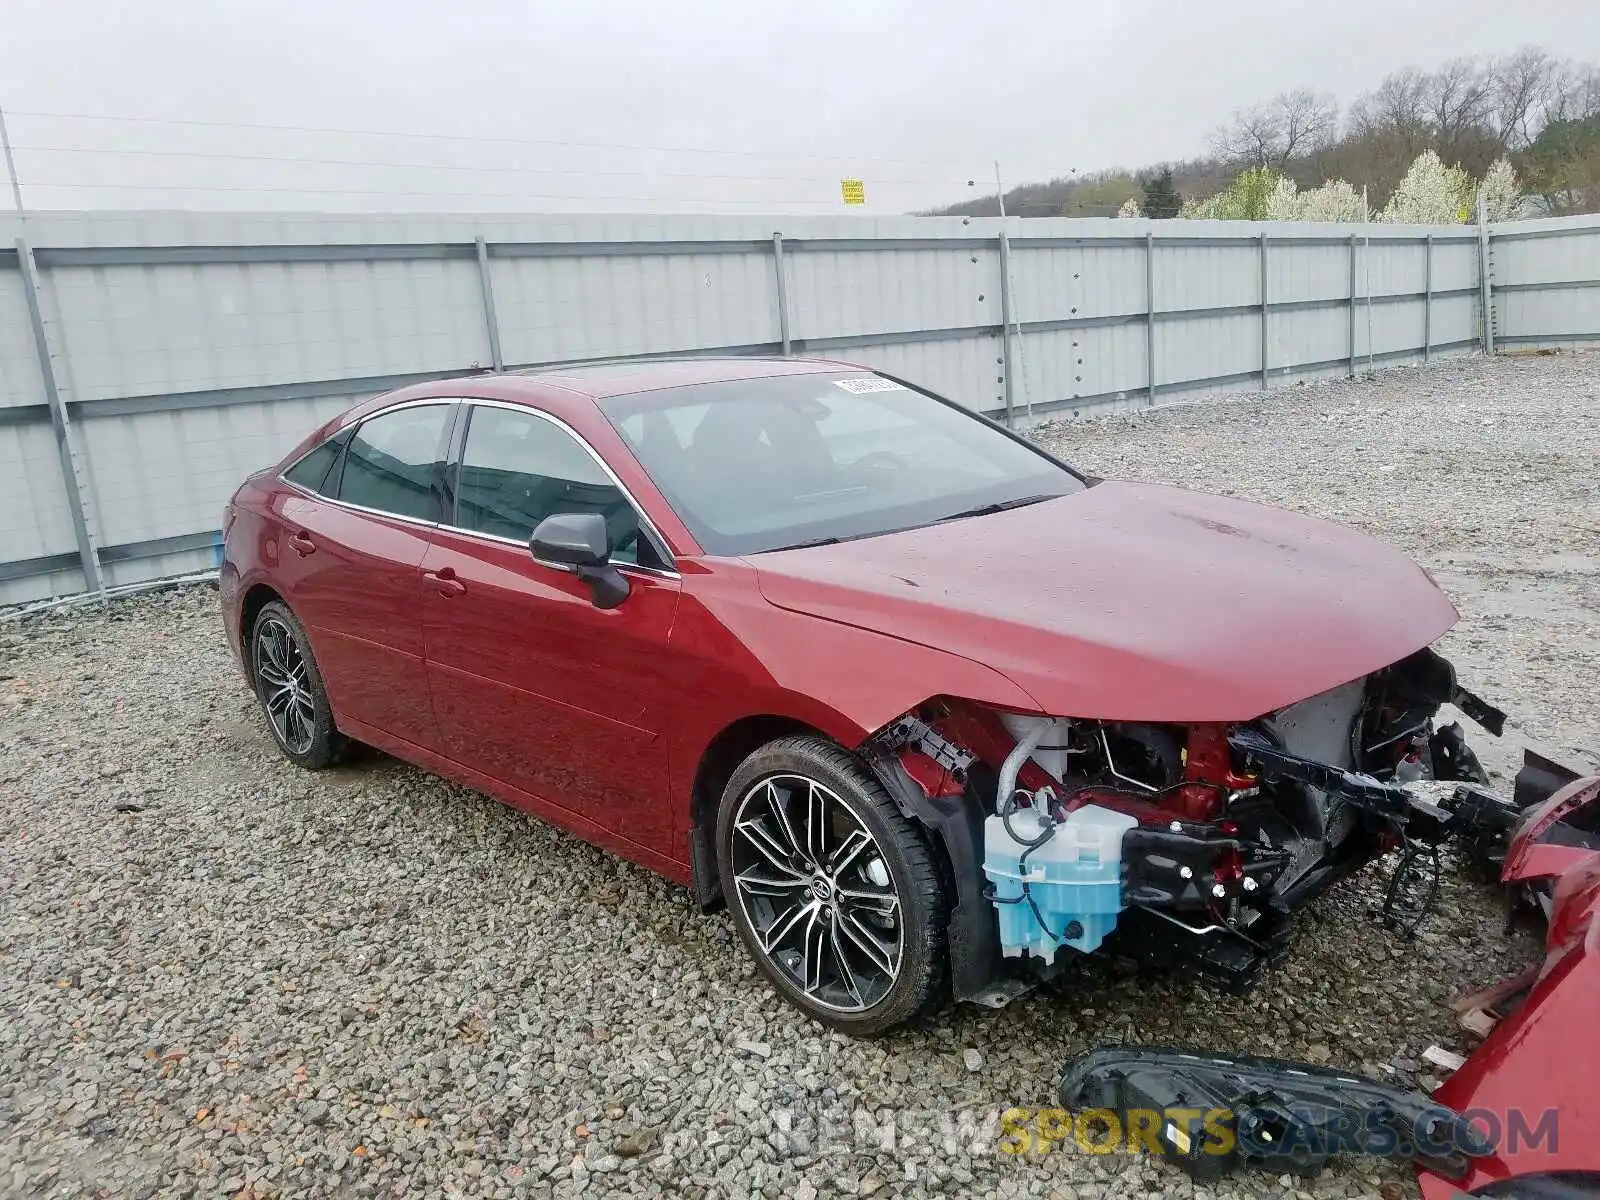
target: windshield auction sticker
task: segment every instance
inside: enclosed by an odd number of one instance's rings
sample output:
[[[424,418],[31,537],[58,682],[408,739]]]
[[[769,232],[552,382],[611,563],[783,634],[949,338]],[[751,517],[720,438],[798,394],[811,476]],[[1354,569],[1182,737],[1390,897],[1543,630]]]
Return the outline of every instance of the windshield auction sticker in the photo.
[[[866,376],[862,377],[853,377],[833,380],[834,385],[848,392],[855,394],[907,391],[905,386],[892,380],[877,376]]]

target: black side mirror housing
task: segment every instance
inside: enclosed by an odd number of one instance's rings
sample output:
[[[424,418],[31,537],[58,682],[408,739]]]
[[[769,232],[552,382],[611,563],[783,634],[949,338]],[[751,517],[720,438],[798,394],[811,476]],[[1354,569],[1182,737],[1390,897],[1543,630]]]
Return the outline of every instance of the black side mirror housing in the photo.
[[[620,605],[632,591],[627,578],[610,563],[610,534],[605,518],[597,513],[557,513],[545,518],[535,529],[530,540],[530,551],[535,559],[547,564],[570,569],[589,585],[593,602],[597,608],[609,609]]]
[[[550,564],[570,567],[601,566],[609,562],[610,548],[609,529],[603,516],[597,513],[556,513],[543,519],[533,532],[529,547],[536,558]]]

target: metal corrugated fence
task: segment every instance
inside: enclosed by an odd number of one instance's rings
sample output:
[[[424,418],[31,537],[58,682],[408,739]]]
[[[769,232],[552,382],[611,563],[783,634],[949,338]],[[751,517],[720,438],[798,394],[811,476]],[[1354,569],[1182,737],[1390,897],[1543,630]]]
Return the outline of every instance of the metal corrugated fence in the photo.
[[[61,213],[0,218],[0,605],[136,583],[204,569],[215,561],[221,508],[240,478],[276,458],[316,423],[361,399],[407,382],[490,369],[676,353],[830,354],[882,368],[1015,423],[1324,377],[1501,345],[1600,343],[1600,219],[1586,218],[1473,227],[931,218],[404,216]]]

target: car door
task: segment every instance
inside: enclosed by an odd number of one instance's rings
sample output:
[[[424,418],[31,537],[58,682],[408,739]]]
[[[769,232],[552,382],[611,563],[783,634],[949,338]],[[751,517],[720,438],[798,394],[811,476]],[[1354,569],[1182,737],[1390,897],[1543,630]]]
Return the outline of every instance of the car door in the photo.
[[[454,402],[411,402],[372,416],[341,437],[341,451],[319,486],[307,476],[296,479],[298,463],[285,472],[285,481],[297,486],[282,493],[278,576],[286,600],[306,629],[336,716],[342,723],[359,722],[432,750],[440,747],[424,666],[419,602],[422,592],[420,570],[430,537],[442,514],[444,460]]]
[[[451,490],[454,516],[436,532],[423,561],[422,628],[435,716],[450,757],[639,845],[670,854],[672,838],[664,714],[676,698],[666,665],[667,644],[681,587],[663,543],[595,452],[557,419],[523,405],[468,403]],[[613,561],[628,579],[630,594],[618,607],[603,609],[594,605],[589,586],[567,569],[535,561],[527,544],[534,527],[548,515],[578,512],[602,512],[612,533]]]

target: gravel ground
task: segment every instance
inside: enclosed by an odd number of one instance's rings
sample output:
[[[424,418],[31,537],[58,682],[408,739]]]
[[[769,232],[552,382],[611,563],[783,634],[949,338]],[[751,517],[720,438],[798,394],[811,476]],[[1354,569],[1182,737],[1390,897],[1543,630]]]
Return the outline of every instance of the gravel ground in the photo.
[[[1349,882],[1305,914],[1292,958],[1248,998],[1229,998],[1102,959],[1080,960],[1056,989],[993,1014],[962,1007],[881,1042],[851,1042],[804,1022],[758,979],[724,916],[698,916],[684,891],[488,800],[379,755],[313,776],[279,758],[221,641],[214,590],[197,588],[0,626],[0,1191],[7,1196],[358,1196],[664,1194],[692,1197],[857,1195],[1108,1196],[1415,1195],[1407,1171],[1348,1160],[1310,1182],[1250,1173],[1205,1189],[1147,1159],[1064,1150],[1018,1157],[996,1152],[996,1112],[1048,1103],[1062,1061],[1101,1040],[1176,1042],[1313,1058],[1405,1080],[1430,1042],[1465,1051],[1445,1003],[1536,958],[1536,936],[1501,933],[1493,891],[1451,878],[1438,912],[1414,943],[1399,942],[1369,921],[1376,881]],[[1446,647],[1476,686],[1516,715],[1503,750],[1478,739],[1492,768],[1506,770],[1524,739],[1574,758],[1600,744],[1600,501],[1600,354],[1482,361],[1045,429],[1040,436],[1089,469],[1233,492],[1352,522],[1412,551],[1458,599],[1465,619]]]

